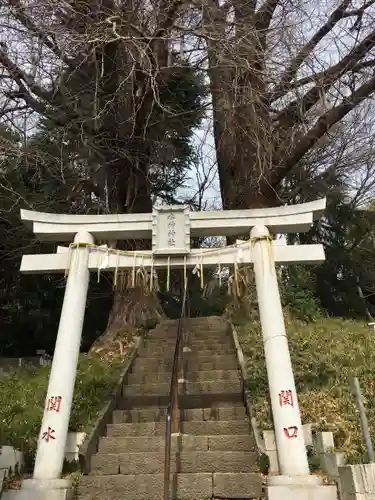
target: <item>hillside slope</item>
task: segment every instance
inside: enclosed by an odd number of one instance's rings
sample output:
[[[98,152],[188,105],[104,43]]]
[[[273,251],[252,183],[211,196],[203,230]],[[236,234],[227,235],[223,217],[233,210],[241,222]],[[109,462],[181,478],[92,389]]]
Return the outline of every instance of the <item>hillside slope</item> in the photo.
[[[311,323],[306,323],[286,318],[288,336],[303,422],[316,424],[318,430],[330,430],[334,432],[338,449],[345,452],[349,461],[360,461],[365,454],[355,400],[350,389],[350,377],[355,376],[359,378],[364,397],[373,439],[375,439],[375,333],[364,322],[338,319],[319,319]],[[267,379],[262,338],[259,322],[237,322],[236,327],[246,358],[249,378],[248,383],[252,396],[252,402],[260,428],[271,429],[267,391]]]

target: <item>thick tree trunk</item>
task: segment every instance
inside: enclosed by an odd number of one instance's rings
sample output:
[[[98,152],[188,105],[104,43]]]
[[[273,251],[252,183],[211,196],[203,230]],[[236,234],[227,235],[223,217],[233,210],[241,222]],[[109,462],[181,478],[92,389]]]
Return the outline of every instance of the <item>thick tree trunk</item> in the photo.
[[[90,351],[103,355],[117,355],[125,356],[133,344],[133,337],[135,333],[142,331],[150,325],[150,321],[156,324],[164,315],[163,311],[155,293],[147,294],[139,287],[114,292],[113,305],[109,315],[107,327],[105,331],[93,344]]]
[[[107,327],[107,331],[118,331],[124,328],[135,328],[145,323],[150,320],[160,320],[164,315],[158,299],[156,293],[147,293],[139,287],[128,289],[124,291],[116,291],[114,295],[113,305],[110,313]]]
[[[147,150],[141,151],[142,146],[146,145],[140,141],[134,141],[135,146],[133,156],[129,162],[122,158],[110,157],[109,185],[111,189],[112,213],[148,213],[152,211],[152,207],[147,172]],[[113,293],[113,305],[110,312],[106,330],[94,345],[99,346],[121,343],[130,333],[150,321],[159,321],[164,315],[163,311],[156,293],[140,286],[137,286],[125,289],[119,288]],[[134,241],[119,241],[117,245],[119,249],[130,250],[146,250],[151,248],[150,241],[138,240]],[[136,146],[140,151],[137,156],[136,152]]]
[[[117,42],[113,42],[106,45],[102,53],[97,54],[99,59],[103,57],[105,64],[105,78],[102,85],[103,92],[101,108],[108,110],[103,120],[101,133],[99,135],[104,158],[108,193],[109,207],[112,213],[148,213],[152,211],[150,187],[148,172],[150,153],[150,142],[144,132],[151,109],[152,100],[150,95],[146,94],[138,107],[129,97],[129,102],[126,107],[123,102],[123,96],[118,91],[119,82],[118,73],[119,60],[123,60],[124,68],[129,55],[123,51]],[[118,337],[123,332],[133,331],[142,323],[152,320],[158,320],[164,315],[156,293],[137,286],[131,288],[114,290],[113,305],[110,313],[106,330],[99,340],[100,343],[119,341]],[[116,243],[119,249],[135,250],[150,249],[150,241],[128,241]],[[128,107],[138,110],[130,121],[131,111]],[[119,123],[124,124],[120,128]]]
[[[151,320],[159,320],[165,316],[161,306],[156,292],[148,290],[147,283],[144,287],[140,286],[136,286],[124,289],[120,286],[114,291],[112,308],[110,312],[106,330],[103,335],[103,340],[114,338],[117,332],[125,331],[127,332],[136,330],[137,328]],[[146,194],[141,192],[138,197],[140,204],[136,202],[132,204],[133,209],[131,213],[151,212],[151,202],[149,198]],[[129,250],[146,250],[150,248],[150,241],[138,240],[134,241],[118,242],[118,248]],[[137,184],[139,189],[142,183],[142,175],[138,175]],[[118,189],[119,199],[123,200],[124,192]],[[135,176],[135,171],[131,174]]]
[[[146,326],[150,321],[157,322],[165,316],[158,297],[157,293],[147,288],[147,284],[123,289],[120,282],[118,287],[113,294],[113,304],[109,316],[107,326],[105,331],[95,343],[93,347],[108,350],[119,346],[121,352],[123,343],[128,341],[129,337],[139,329]],[[145,250],[150,248],[150,241],[138,240],[136,241],[118,242],[118,248],[129,250]],[[147,201],[147,196],[138,196],[142,203],[143,211],[136,202],[132,205],[134,209],[132,213],[137,213],[151,211],[151,202]],[[138,177],[138,187],[143,181]],[[121,198],[124,194],[119,191]]]
[[[252,2],[238,2],[235,13],[237,19],[235,41],[229,44],[225,32],[227,24],[226,13],[217,0],[210,0],[206,9],[205,23],[209,26],[208,50],[210,86],[213,104],[214,134],[222,199],[223,209],[263,208],[280,204],[275,190],[269,181],[273,166],[275,138],[272,133],[272,123],[268,106],[265,100],[267,86],[265,80],[265,38],[257,26],[255,10]]]
[[[116,345],[121,347],[122,344],[128,342],[130,336],[140,329],[145,329],[150,323],[158,323],[165,315],[160,303],[157,292],[148,289],[141,286],[137,286],[124,289],[120,287],[113,292],[113,304],[110,312],[106,329],[93,345],[94,350],[101,349],[113,349]]]
[[[118,40],[114,40],[97,49],[96,54],[98,66],[104,68],[99,95],[100,107],[103,111],[97,135],[96,147],[100,150],[105,172],[108,206],[111,213],[150,213],[152,209],[150,180],[148,173],[154,145],[150,120],[155,102],[153,79],[149,74],[153,68],[147,65],[151,63],[148,57],[139,56],[138,46],[134,45],[134,52],[130,45]],[[123,332],[133,331],[139,326],[151,320],[159,320],[164,314],[156,293],[138,286],[130,288],[115,290],[113,298],[113,306],[110,313],[106,330],[99,340],[99,344],[122,340],[117,337]],[[137,241],[116,242],[119,249],[134,250],[145,250],[151,248],[150,241]],[[166,64],[167,44],[160,43],[158,48],[154,49],[155,69]],[[134,71],[134,57],[140,57],[139,69],[131,79],[127,76]],[[146,64],[148,72],[142,70],[142,64]]]

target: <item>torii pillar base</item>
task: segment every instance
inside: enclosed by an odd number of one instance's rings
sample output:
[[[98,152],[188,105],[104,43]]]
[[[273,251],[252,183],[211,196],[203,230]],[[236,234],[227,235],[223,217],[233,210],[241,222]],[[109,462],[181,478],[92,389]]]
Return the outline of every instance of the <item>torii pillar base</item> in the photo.
[[[74,500],[73,491],[71,479],[52,479],[48,480],[34,479],[28,479],[23,481],[20,490],[12,490],[4,493],[4,500]]]
[[[321,478],[318,476],[311,475],[305,476],[289,476],[279,475],[277,476],[269,476],[267,483],[267,500],[337,500],[337,489],[336,485],[324,485]]]

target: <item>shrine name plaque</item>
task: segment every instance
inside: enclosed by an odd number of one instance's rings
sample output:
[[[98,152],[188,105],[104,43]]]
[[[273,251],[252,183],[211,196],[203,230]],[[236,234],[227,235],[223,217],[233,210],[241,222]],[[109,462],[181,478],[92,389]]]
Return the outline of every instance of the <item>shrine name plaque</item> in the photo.
[[[152,219],[152,250],[154,255],[187,255],[190,251],[190,226],[189,207],[180,205],[171,205],[173,206],[154,207]]]

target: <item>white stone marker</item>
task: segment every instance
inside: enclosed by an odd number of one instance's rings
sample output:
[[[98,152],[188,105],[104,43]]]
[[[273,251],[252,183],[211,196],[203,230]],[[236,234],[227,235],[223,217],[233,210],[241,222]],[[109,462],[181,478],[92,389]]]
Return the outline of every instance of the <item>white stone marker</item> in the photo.
[[[88,262],[89,258],[89,248],[83,246],[72,248],[72,255],[55,348],[48,387],[42,424],[39,437],[36,459],[33,478],[39,480],[60,479],[64,458],[64,454],[67,437],[78,361],[89,280]],[[76,236],[74,241],[81,243],[93,243],[93,238],[91,234],[81,230]]]
[[[303,476],[310,475],[302,425],[291,362],[282,309],[272,248],[269,239],[269,230],[264,226],[255,226],[250,232],[253,248],[253,259],[259,310],[264,342],[264,347],[275,432],[275,436],[281,474],[289,476]]]

